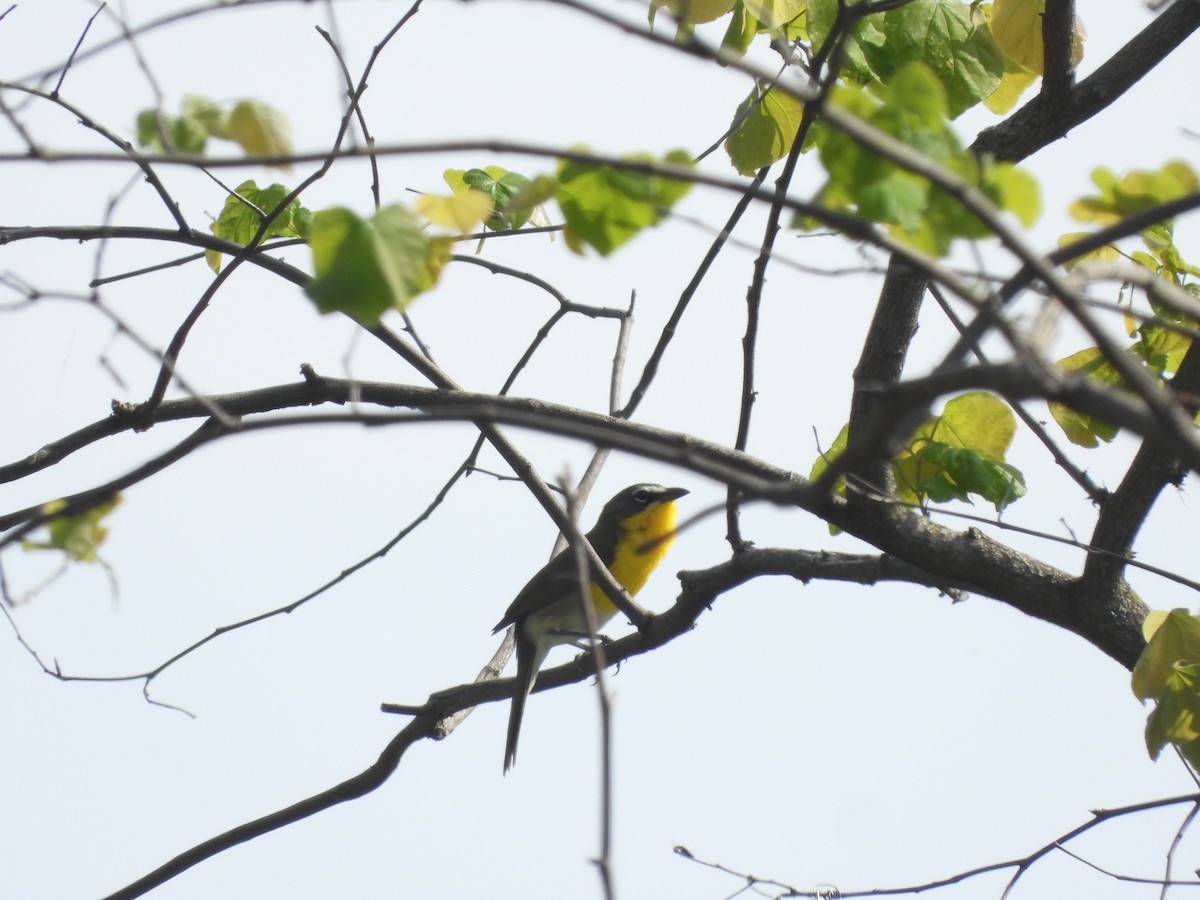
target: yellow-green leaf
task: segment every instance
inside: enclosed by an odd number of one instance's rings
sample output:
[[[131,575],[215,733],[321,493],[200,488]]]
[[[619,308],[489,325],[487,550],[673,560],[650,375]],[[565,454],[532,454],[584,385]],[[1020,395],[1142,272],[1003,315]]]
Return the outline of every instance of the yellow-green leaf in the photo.
[[[738,123],[725,142],[724,146],[732,164],[742,175],[753,175],[755,171],[784,157],[790,150],[798,131],[803,112],[803,103],[780,91],[771,90],[762,82],[756,82],[755,87],[735,111],[734,122]]]
[[[248,156],[290,156],[292,152],[290,123],[281,112],[257,100],[244,100],[235,105],[229,116],[228,125],[228,137],[240,145]],[[281,164],[280,168],[291,168]]]
[[[1131,685],[1134,694],[1142,701],[1159,698],[1166,691],[1171,674],[1176,663],[1200,663],[1200,618],[1191,614],[1187,609],[1177,608],[1165,614],[1160,613],[1154,630],[1133,671]]]
[[[692,25],[710,22],[730,12],[737,0],[652,0],[649,12],[649,20],[652,25],[656,11],[661,8],[666,7],[673,17],[683,25]]]
[[[1076,411],[1056,401],[1051,401],[1048,405],[1050,413],[1072,443],[1085,448],[1096,448],[1100,441],[1111,442],[1119,431],[1118,427],[1090,415]],[[1058,361],[1057,365],[1066,370],[1093,378],[1106,385],[1117,385],[1123,382],[1122,377],[1105,358],[1100,349],[1092,347],[1082,350]]]
[[[1200,675],[1200,665],[1186,664],[1181,660],[1174,663],[1168,672],[1165,690],[1158,699],[1155,707],[1148,717],[1146,732],[1147,749],[1152,759],[1157,759],[1162,749],[1169,743],[1180,749],[1191,762],[1200,755],[1200,695],[1197,691],[1197,680]]]
[[[1138,330],[1138,338],[1131,349],[1150,367],[1159,373],[1175,373],[1192,343],[1192,338],[1175,328],[1145,323]]]
[[[1160,610],[1151,610],[1147,615],[1143,621],[1142,628],[1144,640],[1148,643],[1169,615],[1168,611]]]
[[[744,53],[757,34],[757,21],[746,11],[743,3],[739,1],[734,6],[721,45],[722,50],[740,56]]]
[[[1064,263],[1064,268],[1069,270],[1084,262],[1092,260],[1099,261],[1112,261],[1120,258],[1120,254],[1112,244],[1106,244],[1097,249],[1073,258]],[[1060,236],[1057,245],[1061,248],[1090,236],[1090,232],[1071,232]]]
[[[121,502],[121,496],[117,495],[81,513],[56,517],[47,521],[48,538],[43,541],[22,541],[22,547],[27,550],[57,550],[63,552],[71,561],[89,563],[100,562],[97,552],[110,530],[100,522]],[[53,514],[67,505],[63,499],[45,504],[44,513]]]
[[[474,230],[476,226],[492,213],[492,199],[482,192],[468,189],[448,196],[425,194],[419,197],[416,202],[417,211],[433,224],[456,231],[461,234]]]
[[[996,89],[984,99],[983,103],[988,110],[998,115],[1005,114],[1011,110],[1026,90],[1040,77],[1035,73],[1020,67],[1015,67],[1010,70],[1006,63],[1006,68]]]
[[[1200,761],[1200,619],[1181,607],[1166,613],[1159,611],[1150,613],[1143,622],[1143,630],[1148,642],[1132,672],[1131,687],[1138,699],[1155,701],[1155,708],[1148,717],[1146,732],[1147,748],[1152,758],[1156,758],[1167,743],[1173,744],[1194,764]]]
[[[953,446],[969,448],[991,459],[1003,460],[1015,433],[1016,427],[1014,414],[1008,405],[994,395],[984,392],[971,392],[951,399],[946,404],[931,437]]]
[[[952,399],[946,403],[941,415],[931,418],[916,431],[903,452],[893,461],[893,472],[899,496],[909,502],[960,500],[969,501],[971,495],[980,496],[1000,509],[1024,495],[1026,491],[1022,473],[1004,461],[1015,431],[1015,418],[1009,406],[993,395],[983,392],[972,392]]]
[[[1036,75],[1042,74],[1044,56],[1042,32],[1042,18],[1046,0],[995,0],[990,18],[990,26],[997,43],[1006,56]]]
[[[1186,162],[1175,160],[1167,163],[1159,170],[1132,170],[1122,177],[1103,167],[1093,170],[1092,179],[1100,194],[1079,199],[1070,205],[1069,210],[1078,221],[1093,222],[1103,227],[1117,222],[1131,214],[1200,190],[1200,181],[1194,171]]]
[[[485,226],[492,230],[504,230],[520,228],[538,212],[537,208],[519,208],[512,202],[518,195],[522,195],[531,184],[530,180],[522,174],[510,171],[498,166],[489,166],[482,169],[472,169],[462,173],[461,180],[466,189],[481,192],[490,199],[492,207],[490,215],[484,220]]]
[[[806,13],[806,0],[744,0],[744,4],[748,13],[760,22],[767,28],[773,30],[789,24]]]

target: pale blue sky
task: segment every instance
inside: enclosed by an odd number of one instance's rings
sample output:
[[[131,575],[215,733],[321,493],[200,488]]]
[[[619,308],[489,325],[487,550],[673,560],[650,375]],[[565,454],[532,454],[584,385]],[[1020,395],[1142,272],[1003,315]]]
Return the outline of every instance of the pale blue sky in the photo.
[[[957,605],[927,590],[763,580],[723,597],[692,634],[624,666],[615,678],[616,874],[621,897],[728,897],[740,884],[672,855],[676,843],[707,859],[806,888],[825,883],[849,890],[919,883],[1029,852],[1087,819],[1088,811],[1195,790],[1179,762],[1147,760],[1127,672],[1077,638],[980,597]],[[401,723],[377,710],[381,701],[418,703],[431,691],[470,679],[496,647],[490,628],[554,542],[552,525],[520,486],[476,475],[393,553],[296,613],[223,637],[169,670],[150,687],[154,698],[190,710],[196,719],[144,702],[138,685],[61,684],[43,674],[11,636],[1,634],[0,895],[29,898],[93,897],[114,890],[203,839],[328,787],[368,765]],[[379,547],[421,510],[472,443],[466,426],[288,431],[224,440],[126,493],[104,553],[121,586],[114,598],[100,569],[74,569],[13,615],[40,657],[74,674],[117,675],[148,669],[219,626],[293,601]],[[479,708],[448,741],[417,745],[382,790],[201,864],[151,895],[157,898],[598,897],[597,703],[590,687],[577,685],[530,700],[516,771],[501,778],[506,703]],[[381,143],[484,137],[589,145],[606,152],[700,150],[718,136],[749,87],[746,78],[637,41],[548,3],[429,0],[380,60],[362,108]],[[874,307],[877,277],[822,278],[777,264],[767,280],[753,453],[804,473],[845,421],[857,341]],[[290,116],[298,149],[327,148],[338,123],[342,86],[315,24],[328,25],[322,4],[268,4],[163,29],[138,41],[171,109],[184,93],[267,100]],[[50,300],[4,316],[0,337],[0,463],[106,415],[110,400],[143,398],[157,364],[79,302]],[[200,390],[218,392],[295,381],[302,362],[330,375],[415,382],[406,366],[341,320],[317,317],[297,288],[246,270],[216,298],[188,342],[179,371]],[[537,235],[492,242],[485,255],[545,277],[576,301],[619,307],[639,294],[627,388],[734,197],[698,188],[678,207],[681,216],[601,262]],[[701,291],[637,419],[728,443],[735,432],[745,289],[764,217],[751,213]],[[1198,75],[1190,43],[1103,116],[1045,150],[1028,165],[1044,185],[1046,213],[1032,235],[1043,248],[1074,226],[1064,212],[1094,166],[1155,168],[1174,156],[1196,159],[1190,90]],[[531,286],[455,265],[410,313],[443,367],[465,387],[494,390],[554,305]],[[5,223],[94,224],[131,167],[4,166]],[[616,329],[610,320],[565,322],[514,391],[602,409]],[[0,488],[0,510],[42,501],[121,473],[192,430],[186,423],[99,444],[31,480]],[[23,3],[0,24],[1,78],[16,77],[65,57],[93,8],[89,2]],[[122,48],[75,67],[63,96],[125,136],[153,96],[130,53]],[[161,347],[210,277],[196,264],[105,288],[104,301]],[[1005,520],[1059,534],[1088,535],[1093,511],[1025,435],[1010,454],[1031,487]],[[1100,828],[1076,849],[1113,870],[1156,877],[1182,809]],[[0,273],[18,273],[46,292],[85,290],[96,248],[32,241],[0,249]],[[534,175],[551,162],[470,152],[381,161],[385,202],[440,188],[442,170],[498,163]],[[1194,576],[1194,507],[1187,493],[1165,493],[1139,544],[1139,558]],[[1061,858],[1038,864],[1014,897],[1156,897],[1151,889],[1117,885]],[[673,573],[724,559],[723,523],[717,516],[684,534],[639,599],[660,610],[675,596]],[[863,549],[810,517],[754,508],[744,514],[746,536],[761,545]],[[1140,4],[1079,1],[1088,36],[1084,75],[1151,18]],[[689,473],[616,455],[597,488],[597,500],[636,480],[688,486],[685,513],[719,500],[720,489]],[[336,16],[352,72],[407,4],[342,2]],[[341,163],[305,197],[306,205],[371,209],[367,166]],[[69,114],[34,103],[23,116],[48,148],[100,148]],[[514,431],[545,477],[584,470],[590,448]],[[195,225],[223,204],[222,190],[199,173],[161,169]],[[783,235],[779,255],[813,267],[857,262],[847,243]],[[170,247],[111,244],[103,265],[109,275],[173,257]],[[158,199],[141,185],[119,205],[116,222],[169,226]],[[1133,572],[1134,587],[1156,608],[1196,604],[1181,586]],[[914,366],[941,356],[949,329],[930,314],[914,346]],[[34,585],[49,563],[8,551],[0,562],[16,588]],[[1076,458],[1113,487],[1131,443]],[[1002,539],[1077,571],[1079,552],[1004,532]],[[993,876],[930,895],[957,900],[998,897],[1003,880]],[[178,4],[128,0],[129,18],[140,22]],[[978,111],[957,123],[965,141],[993,118]],[[304,173],[224,172],[294,184]],[[817,186],[815,160],[804,160],[798,185]],[[1179,872],[1197,867],[1195,842],[1180,851]],[[1184,251],[1198,258],[1194,226],[1183,226]],[[1069,329],[1060,339],[1063,354],[1081,346]],[[20,146],[3,123],[0,151]],[[307,267],[301,247],[285,258]],[[717,155],[706,166],[731,174]]]

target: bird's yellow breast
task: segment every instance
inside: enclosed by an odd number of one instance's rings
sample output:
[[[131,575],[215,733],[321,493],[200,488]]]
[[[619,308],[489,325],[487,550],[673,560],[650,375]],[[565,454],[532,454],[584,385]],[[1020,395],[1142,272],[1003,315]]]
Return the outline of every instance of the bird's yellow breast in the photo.
[[[676,504],[672,501],[664,501],[632,516],[622,523],[613,560],[608,567],[614,578],[631,595],[636,595],[644,585],[651,573],[666,554],[673,540],[676,517]],[[615,606],[599,586],[592,584],[591,595],[600,621],[605,622],[617,611]]]

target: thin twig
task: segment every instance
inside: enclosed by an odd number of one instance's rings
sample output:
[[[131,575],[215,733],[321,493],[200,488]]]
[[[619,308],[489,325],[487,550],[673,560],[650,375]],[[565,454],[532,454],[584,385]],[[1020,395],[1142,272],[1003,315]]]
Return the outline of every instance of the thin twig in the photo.
[[[594,861],[599,870],[601,883],[606,900],[615,900],[615,885],[611,866],[613,781],[612,772],[612,720],[610,696],[606,674],[607,665],[603,643],[600,638],[598,621],[591,597],[591,577],[589,561],[585,548],[587,541],[573,535],[570,543],[575,565],[579,602],[587,632],[591,655],[594,661],[596,694],[599,707],[601,744],[600,751],[601,784],[600,809],[601,848],[598,858]],[[565,472],[560,481],[563,491],[567,513],[573,523],[578,522],[580,511],[579,498],[570,487],[570,475]]]
[[[66,62],[63,66],[57,82],[51,93],[51,97],[57,97],[67,74],[73,63],[94,21],[106,7],[107,4],[102,2],[88,20]],[[15,5],[4,13],[5,16]],[[4,15],[0,15],[1,20]]]

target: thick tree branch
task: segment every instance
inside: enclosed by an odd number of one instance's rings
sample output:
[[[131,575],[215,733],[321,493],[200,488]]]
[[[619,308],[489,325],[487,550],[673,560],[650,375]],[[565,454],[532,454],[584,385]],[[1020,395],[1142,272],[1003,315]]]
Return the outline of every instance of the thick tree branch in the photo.
[[[263,396],[276,403],[288,398],[296,405],[309,405],[321,397],[326,402],[356,402],[423,409],[424,413],[379,415],[354,413],[339,420],[359,424],[426,424],[432,419],[470,421],[491,432],[502,424],[537,428],[668,462],[734,487],[750,498],[801,508],[929,574],[929,582],[964,588],[1003,601],[1026,613],[1061,626],[1081,636],[1124,665],[1131,666],[1141,649],[1140,623],[1146,609],[1119,583],[1107,594],[1088,593],[1088,603],[1078,604],[1074,577],[984,536],[975,529],[959,532],[934,524],[915,512],[885,504],[857,505],[829,497],[821,484],[809,484],[795,474],[745,454],[689,436],[542,401],[314,377],[307,383],[269,389]],[[327,414],[243,422],[239,431],[334,422]],[[1088,406],[1078,398],[1122,397],[1082,378],[1062,377],[1076,405]],[[963,371],[964,378],[986,371],[1010,375],[1009,393],[1020,394],[1020,368],[995,366]],[[40,505],[0,518],[0,528],[45,518]],[[198,400],[179,400],[173,410],[168,404],[158,411],[180,416],[190,403],[193,414],[201,415]],[[945,375],[901,390],[932,391],[953,382]],[[246,397],[233,394],[230,406],[245,408]],[[1039,388],[1037,381],[1024,375],[1026,388]],[[1155,422],[1143,410],[1143,424],[1153,427]],[[1120,404],[1114,400],[1104,409],[1117,412]],[[209,424],[214,436],[222,433],[219,425]],[[146,471],[160,469],[147,463]]]
[[[1071,91],[1044,90],[1018,111],[1002,122],[981,132],[970,148],[980,155],[987,154],[1001,160],[1018,161],[1068,134],[1070,130],[1104,110],[1169,55],[1200,26],[1200,4],[1189,0],[1172,5]]]
[[[1120,484],[1101,509],[1091,539],[1093,546],[1110,551],[1111,555],[1090,555],[1085,565],[1082,582],[1098,590],[1106,590],[1109,585],[1123,578],[1125,560],[1132,552],[1136,536],[1163,488],[1168,484],[1180,482],[1185,471],[1178,456],[1161,445],[1146,441],[1139,450]],[[1170,384],[1177,394],[1200,394],[1200,349],[1193,341]]]
[[[1075,0],[1048,0],[1042,17],[1043,67],[1041,94],[1045,96],[1045,104],[1052,109],[1067,102],[1070,92],[1074,86],[1074,74],[1073,51],[1075,36]]]
[[[1140,624],[1149,610],[1122,582],[1105,594],[1083,593],[1076,578],[992,539],[974,527],[957,533],[910,511],[881,504],[868,508],[841,511],[844,501],[831,501],[824,518],[900,559],[919,561],[925,569],[967,590],[997,599],[1035,618],[1055,624],[1083,638],[1130,670],[1145,647]]]
[[[425,411],[411,420],[417,424],[433,418],[460,421],[477,417],[485,421],[528,427],[611,447],[682,466],[772,502],[793,503],[808,491],[797,491],[794,473],[716,443],[606,415],[537,400],[396,384],[323,377],[311,372],[305,381],[242,392],[166,400],[147,424],[121,407],[109,416],[50,443],[26,457],[0,467],[0,483],[10,482],[45,469],[101,439],[156,424],[210,416],[209,405],[215,404],[233,418],[241,419],[239,432],[299,422],[245,419],[253,415],[326,404],[355,403]],[[946,393],[985,388],[1020,399],[1054,399],[1132,430],[1152,441],[1164,439],[1156,421],[1135,396],[1104,386],[1092,379],[1048,367],[1035,371],[1014,362],[947,371],[877,389],[884,407],[898,411],[929,403]],[[398,419],[363,413],[342,420],[369,424],[387,424]],[[11,515],[0,520],[0,527],[12,526]],[[1200,472],[1200,453],[1189,461]],[[303,422],[334,420],[327,416],[316,416]]]
[[[855,440],[878,418],[877,414],[886,400],[877,387],[896,383],[902,373],[911,341],[917,330],[919,312],[926,285],[926,278],[900,258],[892,256],[882,290],[853,375],[854,388],[849,419],[849,433]],[[890,483],[890,454],[885,453],[886,443],[875,458],[866,460],[853,473],[870,483],[885,487]]]

